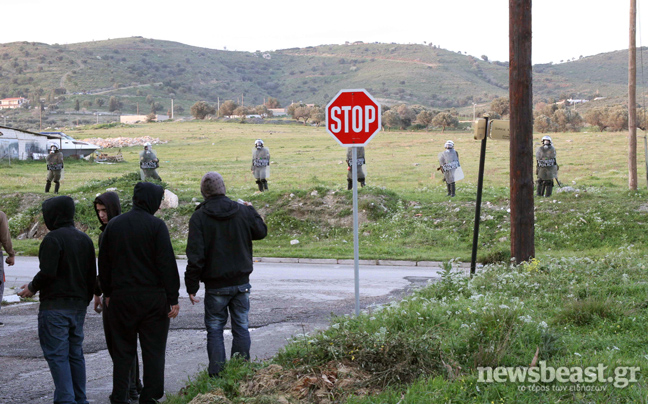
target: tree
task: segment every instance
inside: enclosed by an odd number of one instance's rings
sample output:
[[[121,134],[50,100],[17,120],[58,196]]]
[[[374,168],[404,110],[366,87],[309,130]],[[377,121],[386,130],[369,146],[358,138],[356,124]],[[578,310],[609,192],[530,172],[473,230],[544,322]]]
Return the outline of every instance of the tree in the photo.
[[[278,102],[277,98],[269,97],[267,101],[266,100],[266,105],[267,107],[272,109],[277,108],[281,108],[279,101]]]
[[[219,116],[229,117],[230,116],[234,114],[234,111],[238,106],[239,105],[232,100],[226,100],[220,107],[218,113],[219,111]]]
[[[151,114],[146,115],[145,121],[147,122],[145,123],[149,123],[155,121],[156,121],[157,116],[156,115],[154,112],[149,113]]]
[[[628,111],[626,107],[621,105],[617,105],[607,109],[607,115],[605,120],[606,126],[609,130],[614,131],[620,131],[628,129]]]
[[[311,108],[307,106],[303,105],[305,106],[300,106],[294,109],[293,118],[294,119],[298,121],[302,121],[305,126],[310,119],[311,112]]]
[[[405,129],[410,126],[416,120],[416,115],[414,111],[405,104],[395,106],[393,109],[399,114],[401,124],[400,125],[401,129]]]
[[[326,117],[324,109],[320,107],[315,107],[311,108],[310,118],[313,123],[314,123],[319,127],[320,123],[324,121],[325,121]]]
[[[294,115],[295,111],[300,105],[301,104],[293,103],[286,109],[287,116],[288,115],[292,117],[292,118],[297,120]]]
[[[383,125],[390,129],[393,128],[397,128],[401,126],[401,122],[399,114],[395,111],[391,109],[382,114],[382,121]]]
[[[75,99],[74,109],[75,111],[79,111],[80,109],[80,103],[78,99]]]
[[[598,127],[602,133],[606,127],[605,118],[607,114],[604,108],[594,108],[587,111],[584,115],[585,121],[589,124]]]
[[[233,115],[244,118],[248,115],[249,112],[247,107],[243,106],[239,106],[233,111]]]
[[[113,96],[109,98],[108,108],[109,112],[113,112],[121,109],[122,107],[122,103],[117,97]]]
[[[215,114],[216,112],[215,108],[206,102],[204,101],[197,101],[190,109],[190,113],[194,118],[204,120],[206,116]]]
[[[254,112],[263,118],[267,117],[270,113],[267,106],[265,105],[259,105],[254,108]]]
[[[510,112],[510,103],[508,97],[500,97],[493,100],[490,107],[491,111],[496,113],[502,116],[508,115]]]
[[[439,127],[442,127],[442,132],[444,132],[446,127],[456,127],[459,123],[458,119],[449,112],[441,112],[435,116],[432,121],[432,125]]]
[[[425,127],[427,132],[428,128],[432,122],[434,115],[429,111],[423,110],[425,111],[422,111],[418,114],[416,119],[416,123]]]
[[[484,61],[488,62],[489,60],[488,56],[486,55],[482,55],[481,57]]]
[[[100,109],[105,103],[105,99],[101,98],[97,98],[95,99],[95,103]]]
[[[534,130],[539,132],[542,133],[552,132],[555,130],[553,130],[551,118],[546,115],[542,114],[538,114],[534,119]]]
[[[184,107],[181,105],[174,105],[173,109],[174,113],[178,113],[180,114],[184,112]]]
[[[208,115],[212,115],[216,113],[216,108],[215,108],[204,101],[199,101],[192,105],[190,111],[192,116],[197,119],[205,119]]]

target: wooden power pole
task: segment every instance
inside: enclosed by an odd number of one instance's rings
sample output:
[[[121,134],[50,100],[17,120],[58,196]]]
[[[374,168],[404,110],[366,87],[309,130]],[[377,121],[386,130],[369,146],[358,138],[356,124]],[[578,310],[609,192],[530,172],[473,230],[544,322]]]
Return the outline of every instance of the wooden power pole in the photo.
[[[534,235],[534,223],[533,138],[532,47],[531,0],[509,0],[509,60],[510,138],[510,195],[511,217],[511,255],[517,264],[529,260],[535,256]]]
[[[630,25],[629,46],[628,79],[628,124],[629,130],[628,139],[629,143],[628,158],[629,180],[628,186],[632,190],[637,190],[637,143],[636,130],[637,126],[636,119],[636,0],[630,0]]]

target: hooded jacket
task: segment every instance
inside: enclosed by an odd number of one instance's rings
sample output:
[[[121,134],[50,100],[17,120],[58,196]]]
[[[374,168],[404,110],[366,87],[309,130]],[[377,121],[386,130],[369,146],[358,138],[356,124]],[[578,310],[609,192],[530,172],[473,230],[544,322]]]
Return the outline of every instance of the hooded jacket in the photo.
[[[108,221],[117,216],[121,215],[121,206],[118,194],[114,192],[109,191],[102,194],[95,198],[94,202],[95,212],[100,223],[100,229],[102,232],[99,238],[99,242],[101,242],[101,237],[107,225],[102,222],[96,207],[97,203],[105,206],[108,217]]]
[[[153,292],[165,292],[168,305],[178,305],[179,288],[180,284],[177,266],[168,230],[164,221],[154,216],[161,203],[164,191],[160,185],[139,182],[135,187],[133,197],[133,209],[110,220],[103,233],[99,255],[99,277],[105,298],[112,295]]]
[[[189,232],[186,250],[188,263],[185,274],[185,282],[188,294],[195,294],[199,289],[199,281],[204,282],[207,289],[213,289],[240,285],[249,283],[249,276],[253,269],[253,254],[252,241],[263,239],[267,234],[267,227],[263,220],[253,207],[240,204],[231,200],[224,195],[216,195],[207,199],[197,207],[190,220],[189,227]]]
[[[89,236],[74,227],[74,218],[75,208],[74,201],[68,196],[59,196],[45,200],[42,205],[43,218],[47,227],[50,231],[43,239],[39,248],[39,271],[28,286],[31,292],[35,293],[40,290],[40,310],[57,309],[85,309],[92,298],[96,275],[96,266],[94,245]]]
[[[104,205],[106,209],[108,220],[109,221],[113,218],[121,214],[121,206],[118,194],[112,191],[108,191],[96,197],[94,201],[94,206],[96,214],[100,224],[100,228],[101,232],[98,239],[99,245],[101,244],[103,233],[107,225],[103,223],[97,210],[97,204]],[[95,286],[94,293],[97,297],[103,294],[98,281]]]

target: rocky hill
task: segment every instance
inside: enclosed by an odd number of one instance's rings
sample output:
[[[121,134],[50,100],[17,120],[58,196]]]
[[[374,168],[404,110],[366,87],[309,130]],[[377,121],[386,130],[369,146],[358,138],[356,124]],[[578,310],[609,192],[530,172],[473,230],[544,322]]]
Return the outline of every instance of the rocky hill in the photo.
[[[491,102],[493,98],[508,95],[508,69],[506,63],[489,61],[428,45],[370,43],[360,43],[287,49],[270,52],[246,52],[224,51],[195,47],[168,41],[133,37],[64,45],[23,42],[0,44],[0,97],[26,97],[35,102],[41,99],[47,111],[45,119],[56,120],[51,114],[64,111],[107,112],[113,108],[125,113],[149,114],[153,106],[159,114],[170,110],[172,98],[177,113],[188,115],[190,106],[200,99],[214,104],[228,100],[250,106],[260,105],[270,97],[276,98],[282,106],[300,102],[324,105],[342,88],[366,88],[380,101],[388,106],[399,103],[418,104],[439,109],[464,107]],[[534,67],[534,89],[536,101],[566,96],[575,98],[614,97],[626,93],[627,52],[617,51],[552,65],[538,65]],[[109,103],[112,96],[118,101],[117,108]]]

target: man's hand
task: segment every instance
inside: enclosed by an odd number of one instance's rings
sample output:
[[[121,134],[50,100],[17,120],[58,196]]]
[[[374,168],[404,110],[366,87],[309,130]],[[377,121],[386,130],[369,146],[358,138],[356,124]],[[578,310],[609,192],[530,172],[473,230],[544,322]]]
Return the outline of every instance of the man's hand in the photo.
[[[200,302],[200,300],[194,296],[196,295],[194,294],[189,294],[189,297],[192,304],[193,305]]]
[[[6,262],[8,266],[13,266],[15,262],[15,257],[13,256],[8,256],[5,261]]]
[[[103,309],[101,302],[101,297],[96,295],[94,297],[94,311],[97,313],[101,313]]]
[[[34,296],[34,293],[31,292],[28,287],[28,284],[26,284],[21,287],[22,291],[19,293],[17,295],[23,298],[29,298]]]
[[[171,310],[168,315],[169,318],[176,318],[179,312],[179,305],[172,305],[171,308]]]
[[[106,299],[105,297],[104,305],[105,303],[105,308],[108,308],[109,307],[109,303],[110,299],[108,296]]]

